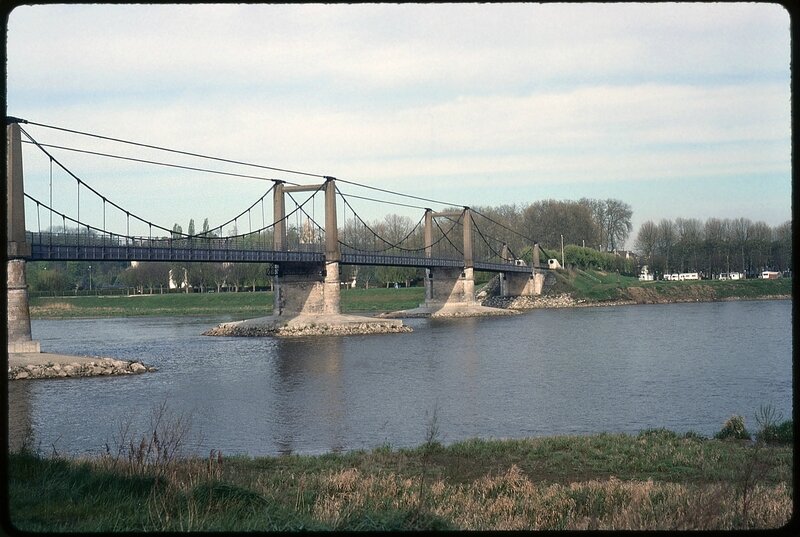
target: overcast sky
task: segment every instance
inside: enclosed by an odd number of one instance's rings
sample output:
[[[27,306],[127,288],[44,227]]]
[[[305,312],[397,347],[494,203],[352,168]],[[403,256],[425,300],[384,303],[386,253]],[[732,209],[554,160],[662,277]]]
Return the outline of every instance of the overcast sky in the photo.
[[[634,234],[643,221],[682,217],[745,217],[775,226],[791,218],[790,30],[788,13],[778,4],[572,4],[338,5],[44,5],[15,7],[7,21],[7,114],[40,123],[198,153],[336,177],[460,205],[527,204],[541,199],[618,198],[632,205]],[[208,217],[212,225],[252,203],[269,185],[260,181],[184,172],[54,150],[54,155],[94,188],[134,212],[165,225]],[[96,141],[30,125],[23,127],[39,141],[187,164],[189,159]],[[26,189],[47,200],[49,175],[47,160],[25,145]],[[314,178],[226,166],[228,170],[306,183]],[[416,216],[412,210],[367,203],[368,219],[389,211]],[[219,168],[223,165],[195,160],[190,164]],[[377,194],[349,188],[360,196]],[[99,209],[82,206],[83,215]]]

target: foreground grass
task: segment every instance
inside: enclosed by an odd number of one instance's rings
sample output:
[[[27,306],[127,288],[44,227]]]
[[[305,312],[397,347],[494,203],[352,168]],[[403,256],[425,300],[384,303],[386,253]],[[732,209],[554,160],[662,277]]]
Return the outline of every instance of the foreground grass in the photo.
[[[387,446],[368,451],[317,456],[245,457],[224,458],[214,453],[207,459],[178,459],[144,464],[133,455],[82,460],[43,458],[27,451],[9,456],[10,521],[20,530],[86,532],[90,531],[253,530],[565,529],[716,529],[781,527],[792,515],[792,447],[704,439],[657,430],[633,436],[608,434],[517,440],[470,440],[446,446],[431,442],[414,449],[395,450]]]
[[[273,292],[241,292],[237,293],[178,293],[126,296],[43,297],[30,299],[31,317],[36,319],[150,316],[179,316],[228,315],[244,318],[268,315],[272,312]],[[424,299],[424,288],[403,288],[399,289],[357,289],[343,290],[341,294],[341,308],[344,313],[392,311],[417,307]]]

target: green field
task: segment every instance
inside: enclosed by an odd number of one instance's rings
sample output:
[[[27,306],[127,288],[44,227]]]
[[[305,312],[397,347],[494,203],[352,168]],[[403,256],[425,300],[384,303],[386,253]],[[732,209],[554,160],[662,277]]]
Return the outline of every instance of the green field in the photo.
[[[273,292],[241,292],[237,293],[178,293],[124,296],[43,297],[30,299],[31,317],[36,319],[49,318],[78,318],[144,316],[179,316],[228,315],[245,318],[269,315],[272,311]],[[424,288],[412,288],[394,289],[350,289],[341,291],[341,308],[344,313],[393,311],[417,307],[424,298]]]

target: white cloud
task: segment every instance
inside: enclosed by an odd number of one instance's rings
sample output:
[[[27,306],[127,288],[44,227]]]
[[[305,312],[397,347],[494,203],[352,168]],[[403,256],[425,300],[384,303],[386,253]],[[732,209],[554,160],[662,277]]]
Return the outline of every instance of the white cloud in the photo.
[[[777,4],[688,4],[216,5],[23,5],[12,11],[8,27],[8,113],[47,123],[201,153],[413,189],[436,185],[479,185],[486,177],[499,187],[631,181],[657,184],[666,178],[738,174],[790,174],[789,34],[787,13]],[[120,151],[117,147],[39,129],[44,141]],[[189,159],[136,149],[136,156],[187,163]],[[145,181],[148,174],[132,164],[113,165]],[[153,183],[153,210],[165,187]]]

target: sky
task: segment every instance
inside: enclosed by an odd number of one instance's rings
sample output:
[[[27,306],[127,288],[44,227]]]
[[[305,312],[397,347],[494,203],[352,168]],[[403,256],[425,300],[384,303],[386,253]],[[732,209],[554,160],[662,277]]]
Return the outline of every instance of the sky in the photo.
[[[747,218],[776,226],[791,218],[790,17],[782,5],[769,3],[523,4],[358,4],[40,5],[15,7],[7,17],[7,114],[37,123],[271,167],[329,176],[458,206],[526,205],[544,199],[617,198],[632,206],[633,239],[643,221],[679,218]],[[165,226],[208,218],[212,226],[246,208],[266,191],[271,182],[180,170],[53,149],[53,156],[93,188],[131,212]],[[95,139],[29,124],[22,127],[38,142],[314,185],[318,178],[198,159]],[[56,166],[51,178],[49,159],[32,144],[24,144],[26,192],[48,203],[51,180],[55,207],[98,221],[103,206],[85,193],[78,203],[74,180]],[[369,220],[393,211],[419,220],[419,209],[363,201],[357,211]],[[342,192],[440,209],[431,202],[391,196],[341,183]],[[28,208],[29,228],[37,219]]]

